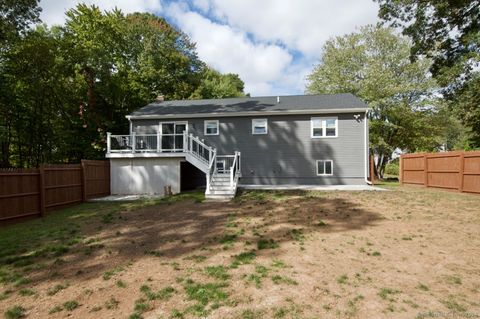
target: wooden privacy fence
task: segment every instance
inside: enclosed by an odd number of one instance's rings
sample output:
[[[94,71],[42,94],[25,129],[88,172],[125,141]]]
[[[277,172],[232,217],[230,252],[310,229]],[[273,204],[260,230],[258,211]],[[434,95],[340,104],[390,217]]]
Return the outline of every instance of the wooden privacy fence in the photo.
[[[418,153],[401,155],[400,162],[400,182],[407,184],[417,184],[432,187],[449,189],[472,193],[480,193],[480,151],[466,152],[462,151],[454,152],[432,153]]]
[[[47,212],[77,203],[83,202],[89,199],[109,195],[110,191],[110,170],[109,161],[82,160],[80,164],[70,164],[42,165],[37,169],[0,169],[0,222],[29,217],[43,217]]]

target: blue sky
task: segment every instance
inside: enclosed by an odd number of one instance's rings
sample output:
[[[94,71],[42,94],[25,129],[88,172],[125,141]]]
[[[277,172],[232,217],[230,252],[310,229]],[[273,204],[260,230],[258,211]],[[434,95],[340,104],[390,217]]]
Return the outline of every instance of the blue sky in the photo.
[[[70,0],[41,0],[40,5],[43,10],[41,17],[46,24],[59,24],[65,21],[65,11],[80,2],[95,4],[106,11],[116,7],[126,13],[135,12],[150,12],[164,17],[190,36],[196,44],[199,57],[208,64],[223,73],[238,73],[245,83],[245,91],[253,96],[272,95],[303,94],[306,84],[305,77],[319,60],[323,44],[332,37],[352,32],[362,25],[376,23],[378,6],[371,0],[189,0],[181,1],[149,0],[90,0],[86,1]]]

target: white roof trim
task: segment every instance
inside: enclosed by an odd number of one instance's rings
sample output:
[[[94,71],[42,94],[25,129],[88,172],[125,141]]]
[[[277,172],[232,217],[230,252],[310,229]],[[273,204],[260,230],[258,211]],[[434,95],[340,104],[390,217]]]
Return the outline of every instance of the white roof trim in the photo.
[[[138,116],[127,115],[126,118],[130,120],[143,119],[158,119],[181,118],[200,118],[223,117],[237,117],[248,116],[289,115],[312,114],[337,114],[342,113],[365,112],[369,108],[343,108],[339,109],[323,109],[297,110],[275,111],[264,111],[242,112],[225,112],[217,113],[219,112],[207,113],[179,114],[157,115],[159,114],[145,115],[136,115]]]

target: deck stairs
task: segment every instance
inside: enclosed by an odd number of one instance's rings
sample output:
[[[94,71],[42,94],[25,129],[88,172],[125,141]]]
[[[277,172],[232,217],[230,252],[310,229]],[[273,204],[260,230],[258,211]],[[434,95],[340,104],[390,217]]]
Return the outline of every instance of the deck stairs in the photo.
[[[232,155],[217,155],[217,149],[206,145],[204,141],[190,134],[184,134],[184,149],[186,160],[206,174],[206,188],[205,195],[207,199],[224,200],[228,200],[235,197],[241,172],[240,162],[241,156],[240,152],[236,152]]]

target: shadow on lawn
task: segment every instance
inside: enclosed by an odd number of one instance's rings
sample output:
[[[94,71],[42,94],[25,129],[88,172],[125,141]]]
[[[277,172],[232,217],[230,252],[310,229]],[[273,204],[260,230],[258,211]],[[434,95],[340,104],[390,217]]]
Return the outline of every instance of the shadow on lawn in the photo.
[[[72,280],[79,281],[102,277],[103,274],[116,266],[124,266],[150,255],[159,257],[158,262],[171,263],[177,258],[199,255],[209,257],[224,251],[222,241],[226,234],[233,234],[236,241],[242,243],[249,240],[253,245],[246,248],[256,248],[256,243],[260,238],[272,240],[281,245],[286,242],[297,241],[312,234],[350,231],[375,226],[376,222],[382,218],[379,214],[359,208],[353,203],[341,198],[329,198],[325,196],[314,197],[305,192],[246,192],[230,203],[207,202],[201,203],[185,200],[127,211],[110,211],[99,218],[91,211],[91,216],[71,215],[70,220],[85,218],[85,223],[81,228],[82,242],[72,245],[69,251],[61,256],[61,261],[46,268],[27,273],[33,284],[54,279]],[[234,226],[237,221],[251,220],[251,224]],[[97,241],[98,249],[88,250]],[[92,244],[88,242],[87,238],[94,239]],[[233,227],[227,227],[229,223],[233,223]]]

